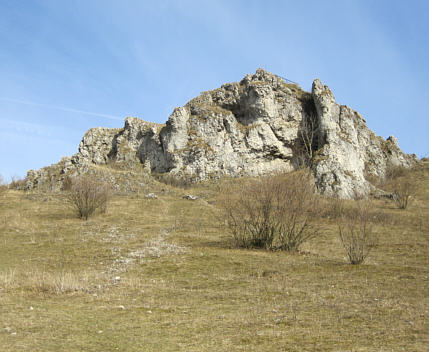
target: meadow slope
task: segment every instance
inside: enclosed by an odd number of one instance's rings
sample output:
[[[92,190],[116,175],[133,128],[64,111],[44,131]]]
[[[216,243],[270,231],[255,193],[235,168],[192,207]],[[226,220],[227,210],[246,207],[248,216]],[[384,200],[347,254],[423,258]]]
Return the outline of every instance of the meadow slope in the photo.
[[[337,219],[325,216],[319,219],[321,235],[305,244],[299,253],[276,252],[235,248],[216,207],[217,185],[202,184],[186,190],[154,182],[140,192],[114,196],[105,214],[97,214],[86,221],[81,221],[66,203],[61,193],[35,193],[9,190],[0,196],[0,351],[425,351],[429,350],[429,162],[410,176],[419,182],[419,190],[408,208],[400,211],[390,200],[374,200],[371,204],[390,220],[374,228],[380,240],[363,265],[349,265],[338,237]],[[199,195],[199,200],[191,201],[182,198],[187,193]],[[156,192],[158,199],[145,199],[144,192]]]

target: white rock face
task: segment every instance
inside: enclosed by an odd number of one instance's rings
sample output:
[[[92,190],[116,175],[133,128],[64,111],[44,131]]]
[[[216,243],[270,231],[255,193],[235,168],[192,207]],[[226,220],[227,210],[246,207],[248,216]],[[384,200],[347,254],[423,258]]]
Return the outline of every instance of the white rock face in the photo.
[[[331,91],[327,86],[323,86],[317,78],[313,84],[312,93],[316,108],[319,125],[319,143],[320,147],[314,165],[314,171],[319,190],[326,195],[337,195],[343,198],[352,198],[356,196],[364,196],[368,194],[372,186],[365,178],[369,176],[383,177],[389,164],[399,166],[410,167],[417,162],[416,156],[406,155],[400,150],[395,137],[389,137],[386,141],[376,135],[366,126],[366,122],[359,113],[346,106],[337,104]]]
[[[77,154],[52,166],[60,169],[63,174],[90,164],[102,164],[118,162],[142,163],[147,171],[153,173],[169,173],[174,176],[199,180],[221,177],[225,175],[236,177],[244,175],[256,176],[279,172],[289,172],[300,166],[303,156],[302,137],[308,126],[308,121],[314,118],[317,135],[313,142],[312,148],[315,153],[309,164],[313,169],[319,190],[323,193],[347,198],[367,194],[371,187],[365,176],[383,176],[388,163],[410,167],[417,159],[401,152],[394,137],[384,140],[368,129],[364,119],[349,107],[337,105],[331,90],[316,79],[311,94],[292,84],[288,84],[281,78],[259,68],[254,75],[247,75],[240,83],[230,83],[212,91],[205,92],[188,102],[184,107],[176,108],[164,125],[147,122],[136,118],[127,118],[123,129],[94,128],[88,131],[83,138]],[[36,187],[45,181],[48,167],[37,171],[31,170],[27,176],[27,188]]]

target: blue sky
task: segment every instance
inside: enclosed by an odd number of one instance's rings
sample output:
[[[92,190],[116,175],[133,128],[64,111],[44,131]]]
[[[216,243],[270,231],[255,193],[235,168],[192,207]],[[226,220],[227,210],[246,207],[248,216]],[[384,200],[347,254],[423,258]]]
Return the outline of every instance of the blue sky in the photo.
[[[313,79],[319,78],[332,89],[337,101],[359,111],[366,119],[369,127],[384,138],[395,134],[403,151],[429,157],[429,117],[426,105],[429,101],[429,39],[429,1],[365,0],[311,1],[194,0],[169,1],[117,0],[0,0],[0,174],[7,178],[15,175],[24,177],[28,169],[36,169],[57,162],[62,156],[74,154],[84,133],[91,127],[122,127],[125,116],[135,116],[152,122],[165,122],[175,106],[181,106],[202,91],[217,88],[223,83],[236,81],[260,67],[297,82],[306,90],[310,90]]]

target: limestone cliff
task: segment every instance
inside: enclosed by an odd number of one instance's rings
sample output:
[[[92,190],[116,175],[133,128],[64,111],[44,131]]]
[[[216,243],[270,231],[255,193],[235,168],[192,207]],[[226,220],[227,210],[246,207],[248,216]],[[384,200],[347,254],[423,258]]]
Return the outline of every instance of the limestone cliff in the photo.
[[[220,177],[226,175],[236,177],[244,175],[256,176],[278,172],[288,172],[304,165],[311,167],[314,172],[318,188],[323,193],[348,198],[367,194],[372,189],[367,176],[383,176],[388,164],[410,166],[416,162],[416,157],[402,153],[394,136],[384,140],[369,130],[363,118],[349,107],[337,104],[331,91],[318,80],[314,81],[311,93],[303,91],[298,85],[286,83],[283,79],[259,68],[254,75],[247,75],[240,83],[230,83],[212,91],[204,92],[181,107],[174,110],[165,125],[146,122],[137,118],[127,118],[123,129],[93,128],[86,133],[80,144],[78,153],[54,166],[36,171],[30,170],[27,176],[27,188],[33,188],[48,181],[47,173],[52,173],[52,168],[63,174],[77,172],[92,164],[119,163],[142,164],[148,173],[169,173],[175,176],[200,180]]]

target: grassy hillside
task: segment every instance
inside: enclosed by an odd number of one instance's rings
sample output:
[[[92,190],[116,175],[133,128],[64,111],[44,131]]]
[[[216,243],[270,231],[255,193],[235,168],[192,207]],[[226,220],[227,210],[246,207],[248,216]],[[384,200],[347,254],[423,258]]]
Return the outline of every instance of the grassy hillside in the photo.
[[[385,215],[386,222],[377,224],[375,230],[380,240],[363,265],[349,265],[338,238],[337,219],[325,216],[319,219],[321,235],[305,244],[299,253],[277,252],[234,248],[230,235],[220,219],[215,200],[219,188],[215,185],[201,185],[185,190],[152,182],[146,191],[156,192],[158,199],[147,199],[137,192],[114,197],[105,214],[97,214],[86,221],[79,220],[60,194],[8,191],[0,196],[0,351],[9,351],[429,351],[429,165],[426,161],[423,168],[410,176],[419,183],[419,190],[408,208],[400,211],[390,200],[373,200],[373,207]],[[188,193],[200,196],[196,201],[182,199]]]

